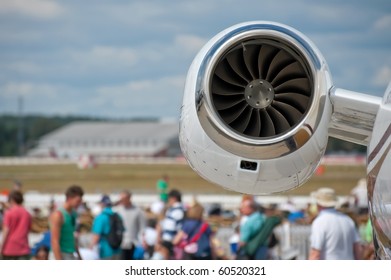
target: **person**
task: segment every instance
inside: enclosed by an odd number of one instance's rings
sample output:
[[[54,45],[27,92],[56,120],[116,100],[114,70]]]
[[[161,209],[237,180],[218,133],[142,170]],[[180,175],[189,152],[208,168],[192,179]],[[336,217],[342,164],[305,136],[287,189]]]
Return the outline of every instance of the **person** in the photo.
[[[102,209],[101,213],[94,219],[92,227],[92,239],[90,247],[92,249],[99,247],[99,255],[100,259],[111,260],[116,260],[120,259],[121,251],[120,245],[116,248],[112,247],[109,242],[107,237],[109,233],[111,228],[110,217],[113,215],[117,215],[112,209],[112,203],[110,197],[107,195],[103,195],[100,201],[100,205]]]
[[[157,222],[155,218],[151,218],[147,220],[146,227],[143,233],[142,242],[144,249],[145,250],[147,254],[147,258],[152,258],[156,244],[157,244],[158,236],[157,237],[158,234],[156,228]]]
[[[371,260],[375,259],[375,251],[373,239],[373,232],[372,223],[370,218],[369,217],[365,226],[364,237],[363,251],[362,255],[364,260]]]
[[[14,180],[13,183],[13,187],[12,189],[16,191],[22,192],[23,186],[22,182],[18,180]]]
[[[159,194],[160,200],[161,201],[165,203],[167,203],[168,197],[168,193],[167,195],[169,177],[167,175],[163,175],[162,178],[157,181],[156,186],[157,190]]]
[[[49,249],[48,250],[50,253],[51,240],[50,233],[49,229],[42,234],[42,235],[41,239],[32,246],[31,250],[31,254],[34,256],[36,256],[38,252],[38,251],[41,247],[45,247]]]
[[[5,260],[26,260],[30,258],[30,249],[28,241],[28,236],[31,226],[32,222],[32,218],[26,209],[22,206],[23,200],[23,195],[20,191],[14,190],[9,193],[9,209],[5,212],[3,224],[3,232],[2,241],[0,247],[0,253]]]
[[[43,245],[39,247],[34,255],[33,260],[48,260],[49,258],[49,249],[48,247]]]
[[[309,255],[309,260],[317,260],[321,259],[328,260],[349,260],[360,259],[361,255],[360,248],[360,240],[358,232],[352,219],[346,215],[336,210],[337,198],[335,191],[330,188],[320,188],[315,192],[315,197],[319,213],[311,225],[311,238],[310,236],[311,247]]]
[[[367,185],[366,180],[367,179],[363,178],[358,181],[358,182],[356,186],[352,189],[351,194],[353,196],[354,200],[354,204],[356,212],[359,215],[364,215],[368,214],[368,204]]]
[[[1,202],[0,203],[0,231],[2,231],[2,228],[4,216],[4,210],[3,210]]]
[[[13,191],[17,191],[23,194],[22,189],[22,183],[18,180],[13,180],[13,184],[11,189],[5,189],[0,192],[0,199],[2,195],[4,198],[9,198],[10,193]],[[9,200],[8,202],[7,199],[4,201],[0,201],[0,205],[3,211],[8,209],[10,207]]]
[[[171,257],[173,253],[172,250],[172,246],[167,242],[159,241],[155,246],[154,252],[151,258],[151,260],[170,260]]]
[[[121,260],[132,260],[135,248],[139,243],[141,235],[144,230],[145,226],[145,219],[143,211],[139,208],[134,205],[131,200],[132,196],[130,192],[125,190],[120,193],[119,205],[116,209],[117,212],[121,217],[124,224],[124,229],[123,238],[121,246]]]
[[[255,199],[253,195],[250,195],[246,194],[242,196],[241,204],[240,204],[241,206],[244,205],[244,203],[254,203]],[[242,212],[242,208],[240,207],[239,211],[240,211],[241,216],[240,217],[239,224],[239,228],[244,225],[248,218],[248,216],[244,213]]]
[[[81,203],[84,192],[80,186],[72,185],[66,190],[65,195],[66,199],[63,206],[53,212],[50,217],[50,225],[51,247],[55,260],[70,260],[81,259],[81,257],[78,248],[77,240],[75,237],[77,215],[76,210]]]
[[[183,241],[182,248],[183,246],[184,252],[183,259],[202,260],[208,260],[212,259],[212,251],[211,242],[210,242],[212,233],[211,229],[208,223],[203,220],[203,215],[204,209],[198,202],[194,202],[187,210],[186,217],[183,222],[182,228],[178,232],[173,241],[173,245],[179,245]],[[197,244],[197,245],[193,252],[186,252],[186,246],[192,246],[189,244],[193,242]]]
[[[239,247],[238,258],[244,258],[260,260],[261,259],[266,259],[268,250],[268,246],[257,246],[254,255],[247,255],[246,250],[246,246],[251,240],[261,229],[263,225],[265,220],[265,216],[259,212],[257,203],[253,200],[244,200],[241,205],[241,213],[248,218],[246,220],[240,227],[240,236]]]
[[[168,208],[165,213],[164,219],[162,221],[159,228],[159,237],[161,241],[165,243],[165,247],[169,248],[169,252],[173,252],[173,246],[172,242],[177,232],[181,229],[183,220],[185,216],[185,211],[183,206],[181,202],[181,194],[178,190],[174,189],[168,193]]]
[[[230,237],[229,239],[230,249],[230,256],[232,259],[236,259],[237,257],[239,241],[240,241],[240,229],[239,224],[234,224],[233,227],[234,232],[233,233]]]

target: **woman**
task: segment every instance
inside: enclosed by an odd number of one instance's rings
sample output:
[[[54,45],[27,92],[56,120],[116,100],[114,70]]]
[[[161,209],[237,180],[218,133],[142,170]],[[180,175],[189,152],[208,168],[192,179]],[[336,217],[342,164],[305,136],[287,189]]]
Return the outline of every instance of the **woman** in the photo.
[[[183,259],[194,259],[207,260],[212,259],[212,251],[211,242],[210,242],[212,233],[211,229],[207,222],[203,221],[203,213],[204,209],[199,203],[195,202],[186,212],[186,217],[183,223],[182,228],[177,234],[173,240],[173,245],[178,246],[184,250]]]

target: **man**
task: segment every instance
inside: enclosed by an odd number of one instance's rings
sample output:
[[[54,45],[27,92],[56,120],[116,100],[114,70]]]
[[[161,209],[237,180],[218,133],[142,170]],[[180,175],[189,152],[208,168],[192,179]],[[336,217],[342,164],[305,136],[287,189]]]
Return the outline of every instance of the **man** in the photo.
[[[160,238],[163,243],[172,251],[172,246],[173,248],[172,242],[176,234],[181,229],[183,220],[185,216],[185,212],[181,202],[181,193],[177,190],[171,190],[168,194],[168,208],[165,214],[165,216],[160,226]]]
[[[116,208],[117,212],[121,217],[124,224],[125,230],[123,234],[123,238],[121,246],[121,260],[132,260],[135,246],[139,242],[141,234],[144,230],[145,226],[145,218],[142,210],[134,205],[131,200],[131,192],[125,190],[120,193],[120,199],[118,208]]]
[[[240,246],[239,254],[239,258],[245,257],[244,247],[245,249],[246,244],[250,242],[252,238],[254,238],[263,226],[265,219],[264,215],[260,213],[257,203],[252,199],[247,199],[242,201],[241,208],[241,212],[243,216],[247,217],[246,219],[240,227],[240,237],[239,248]],[[247,258],[260,260],[261,259],[266,259],[268,251],[268,246],[260,246],[255,249],[255,254],[252,256],[246,256]]]
[[[312,224],[311,231],[311,247],[309,257],[309,259],[314,260],[324,259],[327,260],[347,260],[360,259],[360,238],[354,223],[352,219],[346,215],[337,211],[336,212],[337,199],[335,191],[330,188],[321,188],[316,192],[315,197],[319,214]]]
[[[102,208],[102,212],[95,218],[92,227],[92,236],[91,249],[95,248],[99,243],[99,255],[100,259],[109,260],[116,260],[120,259],[120,255],[121,251],[120,248],[120,244],[116,249],[110,244],[108,238],[111,228],[110,217],[117,214],[113,212],[112,207],[112,203],[109,196],[103,195],[100,201],[100,204]]]
[[[75,254],[76,253],[78,259],[81,259],[77,243],[75,236],[77,215],[76,210],[79,206],[81,204],[84,193],[83,189],[79,186],[73,185],[67,189],[65,194],[66,200],[62,207],[52,213],[50,217],[51,246],[51,247],[55,260],[72,260],[76,259]]]
[[[3,226],[3,232],[2,241],[0,245],[0,255],[3,255],[3,258],[7,260],[25,260],[30,258],[30,250],[28,240],[28,236],[31,226],[32,220],[31,216],[22,205],[23,201],[23,195],[20,191],[14,190],[9,194],[9,204],[10,208],[5,212]]]
[[[367,186],[366,179],[364,178],[359,180],[356,186],[352,189],[351,194],[354,198],[354,202],[355,210],[358,215],[367,215],[368,213],[368,203]]]
[[[160,200],[161,201],[165,203],[167,202],[168,198],[167,189],[168,191],[168,182],[169,178],[167,175],[163,175],[162,178],[157,181],[156,186],[157,190],[159,194]]]

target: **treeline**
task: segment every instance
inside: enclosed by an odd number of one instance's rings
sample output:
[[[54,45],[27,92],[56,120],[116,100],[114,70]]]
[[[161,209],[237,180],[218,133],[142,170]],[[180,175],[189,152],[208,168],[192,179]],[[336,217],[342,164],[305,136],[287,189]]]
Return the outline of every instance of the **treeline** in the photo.
[[[36,145],[40,137],[54,130],[74,121],[102,120],[103,119],[73,116],[52,116],[52,117],[36,115],[27,115],[22,118],[12,115],[2,115],[0,118],[0,156],[13,156],[22,155],[29,149]]]
[[[111,121],[114,119],[107,119],[76,116],[54,116],[26,115],[21,119],[14,115],[0,115],[0,156],[13,156],[22,155],[37,144],[39,139],[44,135],[71,122],[78,121]],[[330,137],[326,153],[366,153],[366,147],[343,141]],[[148,121],[155,120],[157,119],[131,119],[135,121]]]

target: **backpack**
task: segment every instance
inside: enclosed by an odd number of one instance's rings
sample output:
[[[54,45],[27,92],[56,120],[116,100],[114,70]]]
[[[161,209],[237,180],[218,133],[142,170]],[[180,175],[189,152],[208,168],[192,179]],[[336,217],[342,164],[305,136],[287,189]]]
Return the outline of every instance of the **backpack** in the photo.
[[[254,256],[257,250],[260,246],[268,246],[269,248],[270,237],[272,237],[274,228],[281,223],[281,218],[276,216],[270,216],[272,217],[267,217],[261,228],[256,235],[251,238],[247,243],[244,248],[245,252],[248,256]]]
[[[110,229],[109,233],[105,235],[106,238],[110,246],[114,249],[118,249],[122,243],[123,233],[125,229],[121,218],[117,213],[115,213],[111,215],[107,215],[109,216],[110,225]]]

